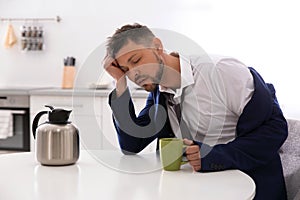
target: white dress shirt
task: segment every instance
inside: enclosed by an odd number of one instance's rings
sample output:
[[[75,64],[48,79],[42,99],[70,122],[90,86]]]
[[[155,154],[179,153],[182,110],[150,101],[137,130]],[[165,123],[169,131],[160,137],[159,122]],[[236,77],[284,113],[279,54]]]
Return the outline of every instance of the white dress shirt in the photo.
[[[174,101],[179,103],[183,100],[181,104],[182,110],[182,118],[189,128],[192,139],[211,145],[224,144],[233,140],[236,136],[236,126],[239,118],[245,106],[251,98],[254,90],[253,78],[247,66],[234,58],[214,55],[191,56],[187,57],[180,55],[181,87],[175,91],[168,88],[160,87],[160,91],[174,94]],[[177,137],[181,137],[185,134],[181,134],[175,117],[172,117],[172,108],[167,108],[172,129]]]

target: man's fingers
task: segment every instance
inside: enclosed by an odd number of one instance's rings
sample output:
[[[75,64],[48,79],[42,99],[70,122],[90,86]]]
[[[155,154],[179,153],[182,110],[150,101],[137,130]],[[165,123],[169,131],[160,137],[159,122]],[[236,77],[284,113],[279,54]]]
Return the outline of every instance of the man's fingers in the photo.
[[[189,164],[193,166],[200,166],[201,165],[201,161],[199,159],[194,161],[189,161]]]
[[[184,138],[183,141],[185,145],[192,145],[193,143],[193,141],[188,139]]]
[[[195,165],[197,166],[193,166],[193,170],[195,171],[199,171],[201,169],[201,165]]]
[[[117,64],[114,59],[107,55],[106,55],[102,62],[102,64],[106,70],[107,67],[113,66],[117,66]]]
[[[192,140],[185,139],[183,140],[185,145],[189,145],[186,148],[185,152],[186,154],[186,158],[188,159],[189,163],[192,167],[194,171],[198,171],[201,170],[201,163],[200,148],[199,146],[194,144]]]
[[[200,154],[199,153],[195,153],[193,154],[189,154],[186,156],[188,160],[192,161],[193,160],[199,160],[200,156]]]
[[[194,145],[186,147],[186,154],[192,154],[200,152],[200,149],[198,145]]]

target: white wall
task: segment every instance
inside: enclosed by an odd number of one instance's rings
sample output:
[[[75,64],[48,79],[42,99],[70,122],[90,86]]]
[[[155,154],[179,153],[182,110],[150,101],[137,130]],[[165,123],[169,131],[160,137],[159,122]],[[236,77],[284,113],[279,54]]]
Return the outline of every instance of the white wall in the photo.
[[[199,44],[206,52],[229,55],[238,58],[246,64],[255,67],[264,77],[267,82],[273,82],[277,89],[278,97],[287,117],[300,118],[300,104],[298,92],[299,81],[298,74],[300,66],[296,60],[299,56],[300,34],[299,22],[300,16],[297,0],[254,0],[250,1],[228,0],[207,0],[203,1],[197,0],[154,0],[150,1],[130,0],[125,1],[117,0],[104,1],[90,0],[0,0],[0,17],[54,17],[58,14],[62,19],[61,23],[51,22],[44,22],[46,50],[42,52],[20,52],[20,44],[11,49],[4,49],[3,45],[0,46],[0,86],[51,86],[60,87],[61,83],[63,65],[62,61],[64,57],[71,55],[77,58],[77,69],[81,65],[94,49],[104,42],[107,36],[111,35],[117,27],[127,23],[138,22],[145,24],[153,28],[169,29],[185,35]],[[2,44],[8,22],[0,22],[0,38]],[[24,22],[13,22],[16,33],[20,35],[19,28]],[[83,87],[87,87],[89,83],[88,77],[80,82]],[[99,55],[99,62],[103,59]]]

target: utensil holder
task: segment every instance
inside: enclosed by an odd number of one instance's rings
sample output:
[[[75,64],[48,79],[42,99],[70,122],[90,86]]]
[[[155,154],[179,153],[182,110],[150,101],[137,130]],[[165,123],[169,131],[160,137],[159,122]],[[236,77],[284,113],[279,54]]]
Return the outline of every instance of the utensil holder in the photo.
[[[64,89],[72,89],[74,85],[74,82],[76,71],[74,66],[64,66],[63,74],[62,87]]]

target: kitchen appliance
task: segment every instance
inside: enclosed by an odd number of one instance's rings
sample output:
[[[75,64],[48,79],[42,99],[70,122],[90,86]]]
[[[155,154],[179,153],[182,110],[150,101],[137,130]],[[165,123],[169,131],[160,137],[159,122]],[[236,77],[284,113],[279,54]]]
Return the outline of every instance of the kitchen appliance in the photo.
[[[5,150],[5,151],[9,150],[16,151],[30,151],[29,122],[29,96],[27,92],[23,90],[21,91],[7,89],[5,90],[0,90],[0,150]]]
[[[50,108],[50,111],[42,111],[37,114],[34,118],[32,126],[33,137],[36,139],[36,156],[38,161],[43,165],[67,165],[74,164],[78,160],[79,156],[79,132],[77,128],[69,121],[68,121],[71,110],[66,110],[59,108],[55,108],[46,104],[46,107]],[[40,117],[45,114],[48,114],[48,121],[39,125],[38,125]]]

